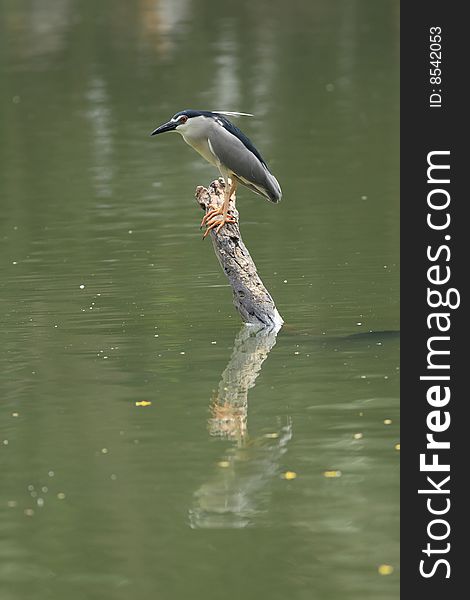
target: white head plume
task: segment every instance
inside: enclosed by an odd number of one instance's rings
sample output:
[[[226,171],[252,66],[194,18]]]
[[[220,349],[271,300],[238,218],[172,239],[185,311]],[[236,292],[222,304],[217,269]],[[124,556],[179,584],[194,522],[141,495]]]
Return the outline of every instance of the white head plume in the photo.
[[[214,110],[210,112],[212,112],[216,114],[221,114],[219,115],[238,117],[243,116],[252,117],[255,115],[248,113],[240,112],[228,111]]]

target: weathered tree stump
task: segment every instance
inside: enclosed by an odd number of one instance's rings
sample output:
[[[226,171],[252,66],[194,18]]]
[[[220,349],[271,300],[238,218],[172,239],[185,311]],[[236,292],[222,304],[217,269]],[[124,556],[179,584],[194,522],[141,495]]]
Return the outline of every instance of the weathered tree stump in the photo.
[[[243,321],[249,324],[261,325],[278,329],[283,324],[283,320],[278,311],[271,296],[263,284],[259,276],[255,265],[247,249],[242,240],[239,225],[239,215],[235,205],[235,199],[232,195],[229,210],[237,219],[236,223],[224,225],[217,235],[214,228],[210,233],[215,253],[221,266],[228,279],[233,291],[233,302]],[[196,190],[196,199],[201,208],[207,213],[211,208],[218,208],[223,204],[225,183],[221,177],[211,183],[208,189],[199,185]]]

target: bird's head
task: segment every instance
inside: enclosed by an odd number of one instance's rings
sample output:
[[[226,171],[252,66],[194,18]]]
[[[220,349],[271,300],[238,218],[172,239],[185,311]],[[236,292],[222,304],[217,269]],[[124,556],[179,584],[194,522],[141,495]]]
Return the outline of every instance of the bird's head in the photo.
[[[253,116],[247,113],[243,113],[222,111],[213,111],[191,110],[187,109],[176,113],[168,122],[167,122],[159,126],[150,134],[151,136],[170,131],[176,131],[183,135],[191,135],[192,132],[196,133],[202,127],[204,127],[204,122],[207,123],[207,119],[212,119],[217,120],[219,115],[228,116]]]
[[[153,136],[162,133],[170,131],[176,131],[181,134],[188,130],[191,126],[190,121],[201,114],[201,111],[184,110],[177,113],[171,118],[168,122],[164,123],[155,129],[150,135]]]

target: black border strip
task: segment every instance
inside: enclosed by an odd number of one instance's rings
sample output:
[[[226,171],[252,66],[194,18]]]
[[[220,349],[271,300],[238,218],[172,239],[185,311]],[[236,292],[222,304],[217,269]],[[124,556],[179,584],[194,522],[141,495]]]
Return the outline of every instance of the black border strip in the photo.
[[[470,38],[463,13],[464,3],[429,0],[425,2],[401,2],[401,355],[401,402],[402,412],[401,469],[401,598],[413,600],[419,598],[451,600],[467,594],[464,541],[469,518],[464,515],[467,462],[470,452],[465,442],[470,438],[464,411],[470,399],[464,380],[470,357],[466,342],[470,332],[466,310],[470,255],[467,239],[470,235],[464,213],[470,202],[469,193],[464,187],[470,154],[466,141],[470,136],[465,93],[469,69],[466,63],[470,54],[466,42]],[[460,293],[460,307],[453,309],[441,306],[433,310],[428,304],[427,287],[440,290],[443,294],[451,287]],[[426,448],[429,426],[427,415],[437,409],[440,415],[429,422],[434,426],[445,421],[447,411],[451,420],[449,428],[433,435],[438,440],[451,442],[450,449],[430,450]],[[441,28],[441,80],[430,81],[431,57],[431,27]],[[443,223],[448,211],[451,221],[445,230],[432,229],[427,223],[427,214],[434,211],[428,206],[428,195],[431,189],[445,189],[431,196],[431,201],[445,201],[447,192],[450,198],[449,208],[435,211],[431,217]],[[449,386],[451,396],[447,405],[431,406],[427,399],[427,391],[432,385]],[[449,150],[449,155],[432,155],[431,161],[450,164],[449,183],[435,183],[433,179],[445,179],[444,170],[431,171],[431,183],[427,178],[429,152]],[[420,470],[420,454],[425,453],[428,464],[436,451],[439,463],[450,464],[450,472],[424,472]],[[449,332],[437,332],[437,319],[431,317],[432,328],[428,328],[427,317],[434,312],[449,313]],[[429,284],[428,268],[439,264],[438,270],[431,271],[431,276],[447,274],[450,268],[450,280],[445,284]],[[451,339],[431,341],[431,348],[449,349],[451,354],[428,356],[427,342],[439,334]],[[442,489],[449,489],[450,493],[418,494],[419,489],[435,490],[427,475]],[[429,539],[428,528],[435,537],[445,536],[448,527],[443,523],[429,524],[439,518],[449,523],[449,535],[440,541]],[[439,93],[442,97],[441,107],[430,105],[430,93]],[[420,380],[420,376],[449,376],[451,380]],[[447,497],[450,502],[449,511],[441,515],[431,515],[428,509],[443,510],[448,506]],[[450,365],[449,369],[429,369],[429,357],[433,364]],[[434,258],[440,247],[448,246],[450,254],[443,248],[435,260],[429,260],[427,247]],[[420,574],[420,563],[423,559],[422,572],[434,574],[427,578]],[[428,542],[432,550],[428,556],[425,552]],[[447,560],[449,567],[444,563],[434,564],[440,559]],[[440,484],[449,474],[450,481]],[[444,316],[439,323],[447,323]],[[453,303],[458,295],[452,294]]]

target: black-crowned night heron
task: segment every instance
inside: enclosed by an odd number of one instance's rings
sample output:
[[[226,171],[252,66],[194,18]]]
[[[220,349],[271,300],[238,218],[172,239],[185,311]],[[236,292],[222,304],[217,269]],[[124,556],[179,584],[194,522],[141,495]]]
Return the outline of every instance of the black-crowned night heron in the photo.
[[[201,224],[207,226],[204,238],[212,228],[217,227],[217,234],[225,223],[235,222],[234,217],[228,214],[229,202],[239,182],[248,187],[256,193],[275,203],[280,201],[282,193],[278,182],[271,172],[259,152],[245,134],[228,120],[227,116],[252,116],[245,113],[214,111],[184,110],[177,113],[167,122],[155,129],[150,135],[154,135],[169,131],[176,131],[182,135],[183,139],[211,164],[217,167],[225,182],[224,202],[220,208],[207,212]]]

